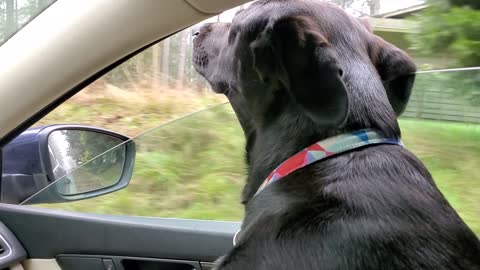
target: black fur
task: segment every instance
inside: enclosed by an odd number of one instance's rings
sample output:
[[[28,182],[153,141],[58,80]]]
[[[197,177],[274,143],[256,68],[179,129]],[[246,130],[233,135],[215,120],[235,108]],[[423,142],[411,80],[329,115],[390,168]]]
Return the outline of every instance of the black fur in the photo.
[[[194,42],[194,61],[197,71],[209,81],[214,91],[227,95],[247,138],[248,179],[241,198],[245,206],[245,215],[238,245],[219,261],[219,269],[480,269],[480,242],[445,199],[421,162],[406,149],[393,145],[367,147],[318,162],[293,173],[254,196],[260,184],[275,167],[300,150],[320,140],[339,134],[365,128],[373,128],[390,137],[401,137],[396,117],[402,113],[410,95],[414,79],[415,65],[407,55],[397,48],[374,35],[364,23],[333,5],[313,0],[263,0],[255,3],[247,9],[238,13],[231,24],[208,24],[202,27]]]

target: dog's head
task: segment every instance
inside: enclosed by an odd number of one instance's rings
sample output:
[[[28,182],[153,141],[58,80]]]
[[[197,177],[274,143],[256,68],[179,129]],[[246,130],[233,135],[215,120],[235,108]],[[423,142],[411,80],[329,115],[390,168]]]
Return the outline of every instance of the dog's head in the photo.
[[[321,126],[337,127],[345,123],[349,109],[351,114],[363,113],[356,108],[364,102],[370,108],[387,105],[399,115],[404,109],[409,97],[414,77],[415,66],[409,57],[400,50],[376,36],[359,20],[348,15],[336,6],[319,1],[271,0],[257,2],[236,15],[232,23],[218,23],[204,25],[197,33],[194,42],[194,63],[197,71],[209,81],[214,91],[221,93],[235,92],[242,95],[254,118],[260,120],[264,118],[281,118],[281,112],[295,104],[298,113],[302,113]],[[370,95],[377,97],[373,99],[362,99]],[[272,116],[271,111],[277,112]]]
[[[264,138],[262,144],[273,148],[272,140],[279,144],[288,144],[290,140],[300,141],[296,147],[304,147],[318,139],[338,133],[363,128],[376,128],[390,136],[399,136],[399,130],[396,117],[402,113],[410,96],[414,78],[415,66],[412,60],[402,51],[373,34],[367,25],[359,19],[349,15],[334,5],[317,0],[267,0],[256,2],[235,16],[232,23],[220,23],[206,24],[194,35],[194,64],[197,71],[209,81],[214,91],[227,94],[247,136],[256,133],[257,142],[261,133]]]

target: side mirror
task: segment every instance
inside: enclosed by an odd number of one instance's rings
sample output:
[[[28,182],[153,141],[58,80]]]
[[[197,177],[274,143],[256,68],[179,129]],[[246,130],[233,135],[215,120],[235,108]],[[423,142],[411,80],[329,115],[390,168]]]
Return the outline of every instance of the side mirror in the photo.
[[[132,176],[135,156],[135,144],[128,137],[106,130],[92,127],[76,125],[51,125],[27,130],[2,149],[2,175],[0,189],[0,199],[1,203],[26,204],[53,203],[73,201],[104,195],[118,190],[127,186]]]

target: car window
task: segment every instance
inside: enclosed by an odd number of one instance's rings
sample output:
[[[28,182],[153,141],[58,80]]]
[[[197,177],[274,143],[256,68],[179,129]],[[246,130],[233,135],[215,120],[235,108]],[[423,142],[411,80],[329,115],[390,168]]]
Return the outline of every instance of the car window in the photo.
[[[27,24],[57,0],[0,0],[0,46],[23,27]]]
[[[42,206],[52,208],[77,211],[114,214],[224,220],[240,220],[243,211],[239,202],[241,190],[245,179],[244,146],[245,142],[242,131],[229,104],[223,104],[206,109],[157,127],[133,138],[137,148],[137,154],[132,181],[126,189],[108,195],[77,202]],[[462,217],[476,233],[480,233],[480,182],[477,165],[480,161],[480,68],[473,69],[419,72],[409,105],[399,121],[402,129],[402,138],[407,148],[423,161],[433,176],[439,188]],[[63,186],[69,177],[89,170],[88,164],[58,180]],[[48,189],[59,188],[52,184]]]
[[[229,104],[222,104],[195,113],[160,126],[133,138],[136,148],[136,154],[132,180],[127,188],[110,194],[86,200],[52,205],[42,205],[45,207],[85,212],[131,215],[239,221],[243,210],[239,202],[240,198],[239,193],[245,180],[244,147],[245,142],[242,131]],[[83,164],[79,168],[68,174],[23,203],[27,203],[51,189],[69,190],[73,188],[77,189],[77,184],[72,179],[91,174],[97,160],[102,160],[103,156],[118,152],[117,147]],[[92,189],[99,185],[95,181],[88,181]],[[88,186],[83,188],[89,190]]]
[[[192,27],[158,43],[127,61],[93,83],[38,122],[36,126],[67,123],[81,124],[105,128],[132,137],[137,149],[131,182],[126,188],[103,196],[67,203],[37,205],[41,207],[93,213],[224,220],[241,220],[243,210],[239,197],[245,178],[244,138],[240,127],[226,99],[222,95],[213,94],[208,85],[195,71],[192,64]],[[400,119],[403,140],[407,148],[421,159],[432,174],[438,186],[453,206],[476,233],[480,235],[480,179],[478,175],[480,158],[480,68],[468,64],[463,57],[452,54],[447,58],[438,57],[435,51],[415,47],[411,39],[421,34],[413,27],[409,32],[404,29],[419,20],[415,17],[424,13],[423,2],[416,2],[409,6],[395,6],[393,10],[371,8],[375,15],[368,17],[376,34],[406,51],[415,58],[419,70],[410,101],[405,112]],[[72,179],[91,170],[88,164],[96,159],[92,159],[58,180],[66,189],[76,184]],[[209,20],[214,21],[228,21],[240,7]],[[371,10],[366,5],[359,10],[354,8],[357,15],[363,16]],[[108,151],[95,158],[101,159]],[[471,66],[467,68],[456,68],[459,66]]]

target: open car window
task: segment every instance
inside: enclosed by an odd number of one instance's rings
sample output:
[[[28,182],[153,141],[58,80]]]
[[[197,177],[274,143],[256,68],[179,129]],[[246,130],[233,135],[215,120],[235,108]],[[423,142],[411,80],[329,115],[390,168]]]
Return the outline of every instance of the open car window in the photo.
[[[128,187],[117,192],[87,200],[46,206],[46,207],[85,212],[106,213],[110,214],[222,220],[232,220],[237,221],[241,219],[243,208],[240,203],[240,195],[246,176],[244,153],[244,135],[229,104],[223,104],[187,116],[152,129],[134,138],[137,152],[131,181]],[[480,155],[480,68],[454,70],[419,72],[408,107],[400,119],[403,140],[407,148],[420,158],[432,174],[439,188],[463,218],[476,233],[480,233],[480,188],[478,174],[478,165]],[[77,183],[71,180],[80,175],[89,175],[96,160],[100,160],[118,150],[118,147],[84,164],[46,189],[65,189]],[[89,183],[94,186],[100,179]]]
[[[222,104],[178,119],[150,130],[132,139],[135,144],[136,154],[132,177],[127,188],[111,194],[77,202],[58,204],[52,207],[63,209],[82,211],[88,209],[101,213],[169,217],[167,216],[209,219],[239,220],[243,210],[239,202],[239,192],[245,179],[244,148],[243,133],[229,104]],[[82,164],[74,170],[54,182],[21,204],[29,204],[51,192],[64,194],[66,198],[79,195],[83,191],[94,190],[103,187],[107,188],[111,184],[112,174],[118,174],[118,170],[115,166],[107,171],[98,170],[100,164],[115,157],[120,158],[124,152],[123,145],[118,145]]]

